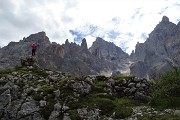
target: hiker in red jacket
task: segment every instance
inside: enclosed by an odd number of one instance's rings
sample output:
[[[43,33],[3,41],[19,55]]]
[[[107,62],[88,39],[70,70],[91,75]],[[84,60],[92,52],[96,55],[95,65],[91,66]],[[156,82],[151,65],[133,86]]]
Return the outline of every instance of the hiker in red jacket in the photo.
[[[36,51],[37,45],[33,43],[31,46],[32,50],[32,56],[34,56]]]

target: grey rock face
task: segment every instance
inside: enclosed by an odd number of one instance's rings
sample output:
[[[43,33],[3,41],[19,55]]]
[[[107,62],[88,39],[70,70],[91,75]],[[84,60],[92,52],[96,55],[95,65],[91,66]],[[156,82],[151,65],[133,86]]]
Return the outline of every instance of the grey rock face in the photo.
[[[131,74],[134,75],[141,77],[150,77],[150,79],[152,79],[151,75],[155,72],[158,74],[162,73],[173,68],[173,66],[179,66],[179,59],[180,61],[179,51],[180,35],[179,26],[174,24],[170,22],[168,17],[164,16],[162,19],[162,20],[154,29],[149,35],[149,38],[143,43],[138,43],[136,46],[135,52],[131,55],[132,60],[137,63],[132,64],[131,69]],[[143,61],[141,62],[138,61]]]
[[[88,94],[91,90],[91,85],[90,85],[87,83],[83,81],[81,82],[73,81],[69,81],[68,84],[69,87],[76,90],[78,92],[82,94]]]
[[[98,109],[90,110],[86,109],[88,108],[84,108],[80,109],[77,109],[78,115],[82,118],[89,120],[95,120],[99,119],[99,110]]]
[[[36,43],[38,45],[37,52],[36,50],[37,55],[41,52],[39,51],[44,51],[44,50],[50,43],[49,39],[46,35],[45,32],[38,32],[40,33],[30,35],[29,37],[23,39],[18,42],[11,42],[6,46],[0,49],[0,70],[13,68],[13,67],[17,65],[21,65],[19,59],[24,56],[28,56],[31,55],[31,45],[32,43]]]
[[[93,44],[90,48],[90,52],[95,55],[101,57],[105,58],[109,60],[118,60],[128,58],[128,54],[122,51],[122,49],[118,47],[113,43],[107,42],[105,41],[101,38],[97,37],[95,42],[93,42]]]
[[[76,43],[70,43],[67,38],[65,44],[60,45],[56,43],[55,42],[51,43],[45,33],[46,32],[38,32],[40,33],[33,34],[28,37],[24,37],[23,39],[18,42],[11,42],[6,46],[0,49],[0,70],[6,69],[8,68],[12,68],[17,65],[23,64],[31,64],[27,62],[26,61],[24,57],[20,63],[19,60],[22,57],[31,55],[31,44],[35,42],[38,46],[36,52],[36,54],[37,62],[40,67],[56,70],[62,71],[76,76],[89,75],[96,75],[106,71],[122,70],[123,62],[125,62],[128,57],[128,54],[124,52],[118,47],[113,44],[114,43],[107,42],[100,38],[97,38],[96,42],[93,45],[90,49],[88,49],[86,40],[85,37],[82,41],[81,45],[77,45]],[[98,47],[95,46],[100,46]]]
[[[146,64],[142,61],[138,61],[138,62],[133,63],[130,67],[131,74],[142,78],[147,74],[147,70],[148,68]]]
[[[97,41],[94,41],[92,46],[89,49],[90,52],[95,56],[100,59],[104,59],[109,62],[105,64],[108,65],[109,65],[109,70],[111,70],[113,74],[113,76],[116,75],[114,76],[118,75],[116,71],[120,71],[120,72],[125,70],[126,69],[127,69],[126,63],[127,64],[129,60],[129,55],[126,53],[120,48],[113,43],[109,42],[106,41],[101,38],[97,37],[96,40]],[[102,62],[103,64],[106,62]]]
[[[24,66],[35,66],[33,67],[38,66],[36,57],[30,56],[26,57],[23,57],[19,60],[21,60],[21,65]]]

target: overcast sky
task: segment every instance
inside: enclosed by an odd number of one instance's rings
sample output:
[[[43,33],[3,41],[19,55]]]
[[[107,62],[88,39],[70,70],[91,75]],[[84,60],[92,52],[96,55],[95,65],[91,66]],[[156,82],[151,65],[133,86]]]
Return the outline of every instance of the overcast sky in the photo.
[[[144,42],[148,36],[148,35],[162,19],[164,15],[168,17],[170,21],[176,24],[180,21],[180,0],[0,0],[0,46],[2,47],[7,45],[11,41],[20,41],[23,37],[27,37],[30,35],[41,31],[45,31],[51,42],[56,42],[62,44],[67,38],[71,42],[81,43],[82,38],[86,38],[89,47],[96,37],[102,37],[104,40],[114,42],[118,46],[128,53],[130,53],[135,47],[137,41]]]

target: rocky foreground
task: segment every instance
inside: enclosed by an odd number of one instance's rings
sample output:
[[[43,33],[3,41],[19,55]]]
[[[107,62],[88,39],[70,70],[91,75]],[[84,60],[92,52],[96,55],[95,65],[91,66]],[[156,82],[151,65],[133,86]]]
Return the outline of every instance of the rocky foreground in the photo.
[[[159,111],[147,105],[150,99],[149,92],[151,85],[146,79],[141,79],[134,77],[116,77],[94,76],[84,76],[77,78],[64,73],[58,71],[54,71],[43,69],[36,67],[28,66],[30,67],[16,67],[12,70],[0,71],[0,116],[1,120],[83,120],[97,120],[101,119],[106,120],[122,119],[126,120],[157,119],[161,119],[172,118],[176,120],[180,119],[180,110],[168,109],[163,110]]]

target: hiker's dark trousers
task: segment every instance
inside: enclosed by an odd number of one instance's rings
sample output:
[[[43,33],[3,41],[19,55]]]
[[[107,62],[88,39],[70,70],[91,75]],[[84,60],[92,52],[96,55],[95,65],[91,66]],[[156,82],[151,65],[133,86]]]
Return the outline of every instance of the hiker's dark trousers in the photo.
[[[34,56],[36,51],[36,49],[32,49],[32,56]]]

